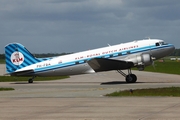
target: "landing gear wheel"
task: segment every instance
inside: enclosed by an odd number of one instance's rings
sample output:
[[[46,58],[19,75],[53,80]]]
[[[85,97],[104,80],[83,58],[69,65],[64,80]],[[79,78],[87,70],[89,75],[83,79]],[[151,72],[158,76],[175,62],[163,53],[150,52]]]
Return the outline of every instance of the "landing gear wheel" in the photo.
[[[137,80],[137,78],[135,74],[130,74],[126,76],[126,82],[129,83],[135,83]]]
[[[34,76],[28,80],[28,83],[33,83],[33,81],[36,76]]]
[[[29,83],[33,83],[33,79],[31,77],[28,81]]]

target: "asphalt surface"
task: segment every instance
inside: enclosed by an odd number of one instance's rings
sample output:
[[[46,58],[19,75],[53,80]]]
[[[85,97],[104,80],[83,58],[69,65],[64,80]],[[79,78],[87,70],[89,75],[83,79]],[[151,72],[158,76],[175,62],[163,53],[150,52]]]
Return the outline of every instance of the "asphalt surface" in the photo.
[[[137,83],[131,84],[127,84],[124,79],[120,74],[115,71],[105,72],[95,74],[91,74],[72,76],[68,79],[44,82],[38,82],[36,81],[32,84],[28,84],[28,82],[6,82],[0,83],[0,87],[11,87],[16,89],[13,91],[0,91],[0,120],[25,120],[23,119],[32,120],[97,120],[150,120],[154,119],[161,120],[179,120],[180,116],[179,112],[180,110],[180,97],[105,97],[104,95],[111,92],[128,89],[151,88],[163,87],[176,86],[180,86],[180,76],[178,75],[163,74],[157,73],[145,72],[133,71],[133,73],[137,75],[138,79]],[[0,64],[0,73],[1,75],[5,73],[5,66]]]

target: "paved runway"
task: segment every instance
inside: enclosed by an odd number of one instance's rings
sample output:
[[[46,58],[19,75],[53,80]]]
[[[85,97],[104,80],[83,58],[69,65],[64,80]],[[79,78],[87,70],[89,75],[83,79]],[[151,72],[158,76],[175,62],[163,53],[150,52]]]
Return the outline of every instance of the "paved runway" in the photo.
[[[0,83],[0,87],[12,87],[16,89],[13,91],[8,91],[0,92],[0,119],[6,120],[22,120],[26,119],[31,120],[53,120],[57,119],[68,120],[116,120],[125,119],[132,120],[136,119],[141,120],[161,119],[162,120],[166,119],[173,120],[171,119],[179,120],[180,116],[179,112],[180,110],[180,97],[121,97],[117,98],[109,97],[105,97],[104,95],[112,92],[126,89],[149,88],[175,86],[180,86],[180,75],[173,75],[154,73],[145,72],[133,71],[138,77],[137,83],[133,84],[127,84],[122,76],[118,73],[114,71],[110,72],[104,72],[96,74],[79,75],[70,77],[70,78],[62,80],[51,81],[45,82],[39,82],[35,81],[33,84],[29,84],[26,82],[8,82]],[[4,69],[4,65],[0,65],[0,70]]]

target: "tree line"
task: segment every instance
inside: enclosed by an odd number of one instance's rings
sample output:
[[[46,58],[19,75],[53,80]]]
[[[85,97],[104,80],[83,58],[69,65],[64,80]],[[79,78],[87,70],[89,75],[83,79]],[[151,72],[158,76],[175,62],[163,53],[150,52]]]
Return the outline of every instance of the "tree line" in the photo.
[[[171,53],[170,56],[180,56],[180,49],[175,49],[174,52]]]

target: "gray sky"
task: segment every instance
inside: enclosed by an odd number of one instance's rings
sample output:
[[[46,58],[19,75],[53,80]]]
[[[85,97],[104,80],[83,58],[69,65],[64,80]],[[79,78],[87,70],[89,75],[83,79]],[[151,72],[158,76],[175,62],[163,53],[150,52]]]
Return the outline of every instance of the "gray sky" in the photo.
[[[11,42],[18,42],[24,45],[27,49],[33,53],[52,53],[75,52],[107,46],[108,43],[112,45],[146,38],[146,37],[162,39],[169,43],[175,44],[176,48],[180,48],[180,0],[0,0],[0,54],[4,53],[4,46]]]

